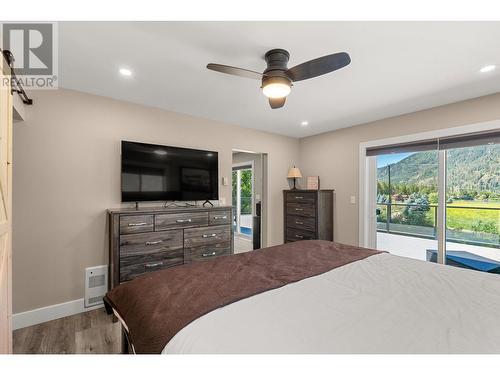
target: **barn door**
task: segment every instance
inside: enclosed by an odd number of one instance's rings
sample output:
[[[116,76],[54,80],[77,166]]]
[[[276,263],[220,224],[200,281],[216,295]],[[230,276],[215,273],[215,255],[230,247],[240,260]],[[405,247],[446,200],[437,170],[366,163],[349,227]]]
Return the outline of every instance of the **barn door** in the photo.
[[[8,65],[0,54],[0,354],[12,352],[12,286],[12,261],[11,246],[12,242],[11,238],[12,228],[11,229],[12,195],[12,97],[8,80],[3,79],[10,76],[10,71]]]

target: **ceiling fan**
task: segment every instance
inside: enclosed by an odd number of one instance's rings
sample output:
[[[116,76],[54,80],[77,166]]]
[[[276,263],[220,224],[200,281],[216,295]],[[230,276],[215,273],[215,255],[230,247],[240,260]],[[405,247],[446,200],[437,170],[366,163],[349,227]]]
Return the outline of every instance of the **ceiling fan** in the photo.
[[[291,85],[295,82],[316,77],[342,68],[348,65],[351,61],[349,54],[342,52],[324,56],[298,65],[289,69],[287,67],[290,55],[289,52],[283,49],[272,49],[265,54],[265,59],[268,67],[261,73],[245,69],[225,65],[209,63],[207,66],[208,69],[237,76],[261,80],[262,86],[263,94],[268,97],[271,108],[276,109],[284,106],[286,98],[291,91]]]

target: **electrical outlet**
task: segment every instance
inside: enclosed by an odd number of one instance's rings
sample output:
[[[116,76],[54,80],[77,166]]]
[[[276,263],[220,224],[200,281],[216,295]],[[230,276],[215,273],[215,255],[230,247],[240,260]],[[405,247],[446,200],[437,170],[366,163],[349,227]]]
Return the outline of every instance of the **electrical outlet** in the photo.
[[[223,206],[224,205],[225,205],[226,200],[224,199],[226,198],[221,197],[219,200],[219,204]]]
[[[350,203],[352,204],[356,204],[356,196],[351,196],[350,199]]]

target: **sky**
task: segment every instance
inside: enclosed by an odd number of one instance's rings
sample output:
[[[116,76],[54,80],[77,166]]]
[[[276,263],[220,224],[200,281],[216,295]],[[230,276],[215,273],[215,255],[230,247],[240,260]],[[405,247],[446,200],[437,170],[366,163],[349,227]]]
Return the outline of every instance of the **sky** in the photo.
[[[411,152],[407,152],[409,153],[386,154],[377,156],[377,168],[383,167],[389,164],[391,164],[396,163],[405,158],[415,153]]]

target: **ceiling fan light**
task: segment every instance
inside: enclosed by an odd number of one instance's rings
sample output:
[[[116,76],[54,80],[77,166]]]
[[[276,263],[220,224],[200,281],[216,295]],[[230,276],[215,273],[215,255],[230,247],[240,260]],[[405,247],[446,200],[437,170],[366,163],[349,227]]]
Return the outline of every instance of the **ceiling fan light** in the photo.
[[[276,77],[266,79],[262,87],[263,93],[266,97],[275,99],[277,98],[281,98],[285,97],[289,95],[291,91],[291,84],[286,78]]]

